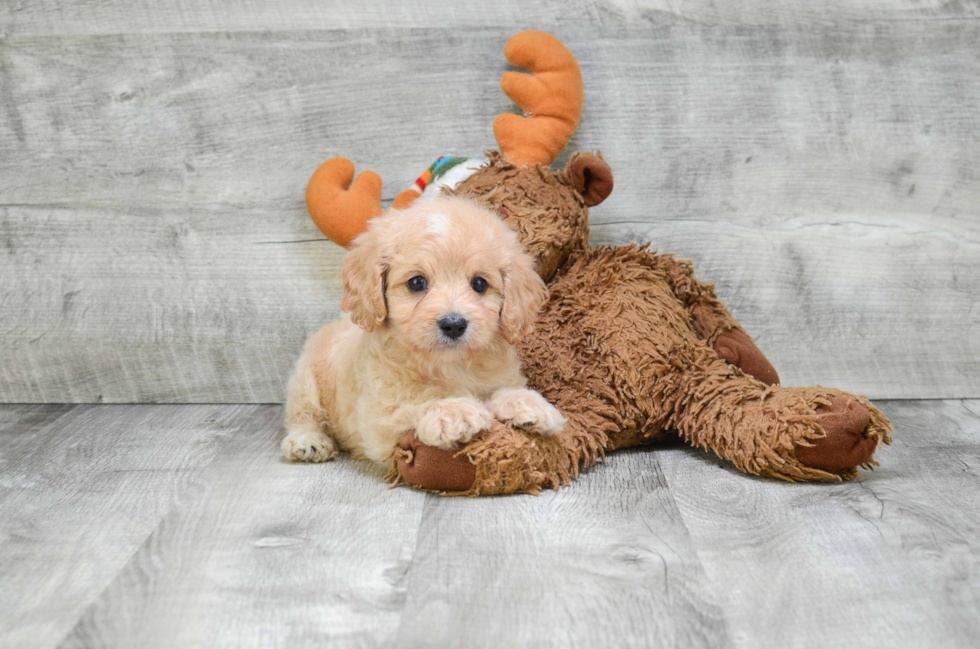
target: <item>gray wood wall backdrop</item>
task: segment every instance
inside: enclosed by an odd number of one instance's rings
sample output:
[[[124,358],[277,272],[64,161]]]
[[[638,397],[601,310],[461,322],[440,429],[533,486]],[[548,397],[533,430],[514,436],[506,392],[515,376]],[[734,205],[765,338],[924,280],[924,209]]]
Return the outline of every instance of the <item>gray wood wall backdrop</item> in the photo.
[[[491,118],[513,108],[498,88],[507,36],[529,27],[549,30],[564,40],[580,60],[586,85],[584,118],[569,150],[600,148],[616,172],[617,191],[591,215],[598,244],[652,240],[657,248],[693,260],[780,370],[785,384],[830,384],[881,398],[980,397],[980,3],[900,0],[874,2],[787,0],[746,3],[494,0],[489,2],[268,0],[133,3],[126,0],[4,0],[0,5],[0,400],[11,402],[277,402],[304,337],[339,311],[342,250],[322,239],[305,214],[302,191],[311,172],[323,159],[340,154],[382,174],[388,201],[441,153],[476,154],[492,146]]]

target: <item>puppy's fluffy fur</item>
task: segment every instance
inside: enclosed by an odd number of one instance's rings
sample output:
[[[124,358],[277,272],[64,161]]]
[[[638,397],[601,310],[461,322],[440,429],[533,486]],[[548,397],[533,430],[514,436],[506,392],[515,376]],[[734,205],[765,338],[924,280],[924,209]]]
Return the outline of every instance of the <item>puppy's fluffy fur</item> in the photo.
[[[341,272],[346,294],[341,307],[351,318],[332,322],[309,339],[289,383],[286,410],[287,435],[281,446],[287,459],[318,462],[332,459],[339,448],[380,463],[389,457],[403,433],[412,429],[421,442],[446,449],[465,442],[489,426],[495,418],[546,436],[559,432],[566,422],[558,411],[535,391],[528,390],[513,343],[529,332],[547,291],[517,236],[498,216],[470,202],[456,198],[443,197],[375,218],[353,245]],[[460,322],[465,321],[465,331],[459,336]]]

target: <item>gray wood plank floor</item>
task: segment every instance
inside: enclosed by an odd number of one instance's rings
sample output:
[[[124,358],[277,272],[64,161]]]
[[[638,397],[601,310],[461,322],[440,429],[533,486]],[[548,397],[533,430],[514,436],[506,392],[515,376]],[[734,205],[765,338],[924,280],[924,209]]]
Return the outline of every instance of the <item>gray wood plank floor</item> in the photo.
[[[881,468],[845,485],[793,485],[746,477],[700,452],[679,445],[613,453],[568,489],[531,496],[450,500],[405,489],[386,490],[379,470],[347,459],[316,466],[288,464],[277,455],[279,406],[119,406],[7,405],[0,411],[0,647],[195,647],[444,646],[448,647],[765,646],[972,647],[980,633],[980,401],[883,401],[897,431],[894,444],[880,452]]]
[[[773,361],[787,384],[828,384],[879,398],[975,398],[980,396],[980,337],[975,335],[980,297],[980,3],[904,0],[868,3],[784,0],[756,3],[492,0],[487,2],[262,0],[133,3],[126,0],[14,0],[0,3],[0,402],[277,402],[305,336],[337,313],[341,295],[336,273],[344,252],[319,236],[303,209],[303,188],[313,169],[325,158],[341,154],[381,173],[388,201],[439,154],[477,154],[492,146],[491,118],[514,108],[498,89],[504,41],[521,28],[548,28],[567,43],[581,63],[587,89],[584,117],[569,149],[601,149],[616,173],[616,191],[592,213],[594,241],[611,245],[651,239],[656,248],[692,259]]]

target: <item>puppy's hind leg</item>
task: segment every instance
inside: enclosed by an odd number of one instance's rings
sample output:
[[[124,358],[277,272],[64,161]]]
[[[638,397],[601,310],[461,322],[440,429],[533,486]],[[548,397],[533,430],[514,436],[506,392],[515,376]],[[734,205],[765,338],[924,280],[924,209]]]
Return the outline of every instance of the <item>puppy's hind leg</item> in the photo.
[[[313,371],[315,342],[311,340],[297,364],[288,386],[285,419],[286,435],[280,446],[285,457],[291,461],[312,462],[324,462],[334,459],[337,454],[337,444],[324,430],[327,418],[320,401],[316,377]]]

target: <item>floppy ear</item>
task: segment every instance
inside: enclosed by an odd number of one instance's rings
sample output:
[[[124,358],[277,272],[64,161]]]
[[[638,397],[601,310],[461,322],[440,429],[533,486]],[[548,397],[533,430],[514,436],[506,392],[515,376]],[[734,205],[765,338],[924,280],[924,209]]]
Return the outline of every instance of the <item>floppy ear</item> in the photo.
[[[341,271],[345,293],[341,306],[342,310],[350,313],[353,322],[367,331],[373,331],[383,324],[387,316],[387,310],[385,300],[385,286],[387,267],[383,256],[379,229],[375,223],[369,230],[356,238],[352,244]]]
[[[512,263],[503,272],[503,304],[500,316],[502,332],[505,339],[513,345],[532,330],[538,313],[548,296],[547,288],[534,267],[534,259],[523,250],[514,256]]]
[[[578,191],[587,207],[592,207],[598,205],[610,195],[613,189],[613,176],[610,166],[601,158],[601,153],[577,153],[572,156],[566,166],[566,174],[574,188]]]

